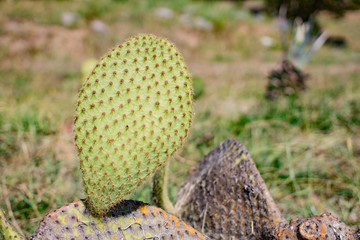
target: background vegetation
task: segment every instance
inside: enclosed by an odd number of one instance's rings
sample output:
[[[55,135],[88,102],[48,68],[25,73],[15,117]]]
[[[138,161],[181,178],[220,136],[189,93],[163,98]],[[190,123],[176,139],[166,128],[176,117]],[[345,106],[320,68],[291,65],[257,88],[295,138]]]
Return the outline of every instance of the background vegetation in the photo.
[[[343,19],[333,19],[326,11],[317,16],[320,25],[333,35],[346,37],[347,46],[340,48],[325,46],[312,58],[305,70],[312,76],[308,81],[308,91],[300,96],[269,101],[264,98],[269,70],[277,68],[281,58],[279,34],[273,19],[261,13],[252,14],[248,4],[242,5],[236,2],[195,2],[180,0],[161,2],[140,0],[134,1],[98,1],[77,2],[27,1],[0,2],[0,207],[4,208],[14,224],[26,234],[32,233],[46,212],[84,196],[72,132],[72,126],[75,101],[83,79],[81,67],[87,59],[100,57],[114,45],[137,33],[152,33],[166,37],[175,43],[181,51],[196,82],[195,118],[192,131],[182,152],[175,156],[171,167],[172,173],[170,193],[173,200],[187,172],[198,160],[226,138],[237,138],[248,148],[275,200],[287,219],[299,216],[308,216],[330,211],[353,227],[360,225],[360,29],[360,12],[348,12]],[[151,203],[148,184],[131,197]],[[270,45],[262,45],[261,40],[265,36],[273,39]]]

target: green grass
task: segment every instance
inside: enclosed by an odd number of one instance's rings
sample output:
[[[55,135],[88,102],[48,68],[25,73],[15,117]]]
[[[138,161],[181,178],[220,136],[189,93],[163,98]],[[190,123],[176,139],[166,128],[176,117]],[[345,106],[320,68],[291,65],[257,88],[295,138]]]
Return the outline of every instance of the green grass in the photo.
[[[349,220],[349,215],[358,213],[360,192],[360,178],[358,172],[360,168],[354,149],[359,153],[359,146],[357,140],[360,128],[359,97],[349,98],[330,90],[326,92],[313,92],[317,94],[306,94],[300,98],[292,99],[282,99],[278,102],[264,101],[255,107],[248,113],[231,122],[227,128],[246,144],[266,182],[271,188],[276,187],[272,190],[274,198],[281,199],[280,203],[285,205],[285,214],[289,219],[301,215],[309,215],[320,214],[325,211],[334,211],[337,207],[323,201],[330,202],[335,200],[342,201],[348,201],[353,203],[346,206],[341,206],[339,215],[343,219],[348,219],[349,224],[357,224],[357,220]],[[340,85],[335,87],[342,89]]]
[[[280,48],[264,48],[258,39],[265,34],[276,39],[275,45],[279,47],[278,34],[271,19],[257,20],[249,16],[238,21],[235,16],[240,7],[232,3],[200,2],[182,1],[135,1],[110,1],[99,9],[96,2],[0,2],[0,123],[0,206],[7,212],[13,212],[15,221],[27,235],[32,233],[45,213],[75,199],[84,198],[77,154],[73,143],[72,124],[76,98],[83,77],[80,69],[83,61],[89,58],[99,58],[112,46],[137,33],[152,33],[166,37],[175,42],[182,53],[192,75],[196,76],[198,96],[195,105],[195,117],[190,135],[182,151],[175,156],[171,165],[170,197],[175,202],[177,192],[190,167],[219,143],[228,138],[237,138],[248,148],[275,200],[287,219],[330,211],[354,227],[360,225],[360,97],[359,43],[360,33],[356,24],[360,19],[357,14],[351,13],[345,19],[335,20],[326,15],[321,16],[320,21],[332,34],[343,35],[348,38],[348,47],[344,49],[322,48],[311,60],[305,71],[311,75],[307,92],[295,98],[282,98],[277,101],[266,101],[264,97],[268,71],[278,66],[280,59]],[[188,10],[190,4],[193,15],[203,17],[213,22],[215,29],[210,32],[200,30],[180,21],[179,17]],[[69,28],[59,24],[62,11],[72,11],[78,14],[78,23]],[[96,18],[103,20],[109,26],[106,34],[95,33],[89,27],[88,22]],[[175,18],[171,20],[159,19],[154,14],[154,8],[163,6],[173,9]],[[133,194],[132,198],[150,202],[150,182]]]

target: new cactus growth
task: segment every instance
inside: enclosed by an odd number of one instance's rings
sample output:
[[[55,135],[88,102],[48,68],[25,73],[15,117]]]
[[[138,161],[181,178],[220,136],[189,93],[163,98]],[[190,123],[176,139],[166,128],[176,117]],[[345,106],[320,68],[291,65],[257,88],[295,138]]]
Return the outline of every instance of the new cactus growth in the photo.
[[[152,190],[151,188],[152,199],[155,205],[169,212],[178,216],[178,212],[175,208],[170,199],[168,193],[168,177],[169,167],[170,161],[168,161],[165,166],[166,167],[160,168],[155,172],[153,179]]]
[[[88,78],[80,92],[75,120],[75,137],[80,157],[83,180],[91,212],[97,215],[103,215],[113,206],[121,201],[165,163],[170,156],[181,146],[188,132],[191,123],[192,109],[192,89],[189,74],[181,56],[172,43],[165,39],[150,35],[140,35],[129,40],[110,51],[96,66]]]

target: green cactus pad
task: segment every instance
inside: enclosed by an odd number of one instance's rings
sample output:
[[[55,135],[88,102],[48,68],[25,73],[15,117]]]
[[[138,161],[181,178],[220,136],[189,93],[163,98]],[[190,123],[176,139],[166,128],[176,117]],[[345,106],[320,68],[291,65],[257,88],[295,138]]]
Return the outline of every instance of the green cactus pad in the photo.
[[[43,218],[37,230],[30,239],[34,240],[51,239],[130,239],[134,240],[151,239],[191,239],[195,240],[206,239],[203,235],[179,219],[161,209],[141,202],[129,200],[125,200],[120,204],[111,209],[108,215],[101,217],[95,217],[90,214],[83,201],[76,201],[51,212]]]
[[[1,208],[0,209],[0,239],[3,240],[14,240],[12,239],[20,240],[24,240],[25,238],[16,232],[11,225],[7,220],[5,216],[5,214]]]
[[[109,52],[94,69],[88,78],[80,92],[75,119],[75,137],[80,157],[83,180],[88,197],[89,207],[94,215],[104,215],[108,209],[121,201],[150,176],[182,145],[191,124],[192,108],[192,88],[189,74],[181,56],[172,43],[165,39],[150,35],[141,35],[130,39]]]

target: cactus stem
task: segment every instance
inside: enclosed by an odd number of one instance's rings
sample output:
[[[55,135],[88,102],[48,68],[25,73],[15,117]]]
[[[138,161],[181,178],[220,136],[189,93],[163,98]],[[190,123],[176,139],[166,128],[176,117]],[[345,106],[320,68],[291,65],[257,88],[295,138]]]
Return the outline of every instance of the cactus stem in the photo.
[[[169,197],[168,192],[168,173],[171,160],[170,158],[165,164],[165,166],[161,168],[158,168],[153,178],[152,192],[152,196],[154,204],[159,207],[172,214],[176,216],[178,215],[178,213],[175,208]]]

